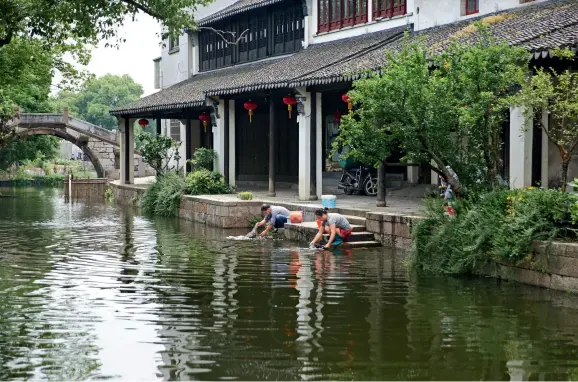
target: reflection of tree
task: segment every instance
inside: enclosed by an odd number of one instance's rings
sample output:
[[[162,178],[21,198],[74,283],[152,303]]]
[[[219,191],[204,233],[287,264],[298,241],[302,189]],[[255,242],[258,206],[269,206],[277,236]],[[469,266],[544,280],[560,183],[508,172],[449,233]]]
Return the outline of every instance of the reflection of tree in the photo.
[[[62,213],[61,189],[11,189],[9,194],[19,194],[19,198],[0,198],[0,241],[2,248],[0,258],[0,380],[15,379],[54,379],[58,380],[87,379],[100,366],[95,357],[98,350],[94,345],[94,336],[84,328],[73,308],[78,301],[67,297],[75,294],[64,287],[70,275],[59,275],[58,268],[67,261],[73,229],[69,223],[69,216]]]
[[[571,309],[553,308],[551,302],[556,292],[518,285],[489,283],[485,280],[427,279],[417,278],[412,280],[407,304],[410,323],[408,330],[412,351],[410,360],[429,365],[420,371],[416,379],[471,379],[498,380],[509,379],[506,361],[525,361],[522,365],[533,365],[529,370],[537,376],[542,372],[547,380],[566,379],[562,369],[551,364],[563,355],[564,359],[576,359],[577,351],[576,344],[568,344],[568,334],[576,335],[567,322],[578,320],[578,311]],[[535,361],[542,361],[542,367]]]

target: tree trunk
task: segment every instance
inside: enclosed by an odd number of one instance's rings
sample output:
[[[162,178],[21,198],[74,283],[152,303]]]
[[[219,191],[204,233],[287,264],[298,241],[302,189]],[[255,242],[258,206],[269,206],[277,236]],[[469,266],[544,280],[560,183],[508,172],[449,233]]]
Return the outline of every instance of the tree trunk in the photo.
[[[569,164],[571,157],[568,157],[563,160],[561,173],[562,181],[562,192],[566,192],[566,187],[568,179],[568,170]]]
[[[382,161],[379,167],[377,181],[378,185],[377,196],[376,207],[386,207],[386,188],[385,184],[386,170],[386,166],[385,161]]]

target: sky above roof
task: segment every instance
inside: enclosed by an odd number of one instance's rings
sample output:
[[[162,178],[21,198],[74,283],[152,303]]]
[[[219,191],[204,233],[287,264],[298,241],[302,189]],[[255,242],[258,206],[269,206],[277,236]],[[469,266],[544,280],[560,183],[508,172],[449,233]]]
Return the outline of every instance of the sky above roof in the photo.
[[[85,69],[99,77],[109,73],[117,75],[129,74],[137,83],[142,84],[144,91],[143,96],[149,95],[157,91],[154,87],[154,72],[153,59],[160,56],[161,52],[159,32],[160,32],[160,24],[154,19],[148,15],[140,14],[134,22],[129,17],[118,31],[119,36],[126,39],[126,42],[122,43],[118,49],[113,47],[106,47],[106,40],[101,41],[97,47],[93,49],[91,61]],[[56,75],[53,83],[58,83],[59,79]],[[107,42],[113,43],[117,40],[113,39]],[[52,91],[58,91],[55,87]]]

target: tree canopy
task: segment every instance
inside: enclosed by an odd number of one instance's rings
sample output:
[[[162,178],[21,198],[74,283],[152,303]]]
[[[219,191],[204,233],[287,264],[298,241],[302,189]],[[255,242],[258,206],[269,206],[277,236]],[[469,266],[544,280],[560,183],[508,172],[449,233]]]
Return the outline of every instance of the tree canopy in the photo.
[[[406,155],[407,162],[431,164],[433,169],[448,180],[456,193],[460,193],[463,185],[478,183],[491,184],[496,182],[501,169],[501,131],[505,110],[509,105],[510,89],[521,81],[527,69],[527,53],[522,49],[497,42],[479,25],[480,38],[475,45],[452,44],[444,53],[432,57],[424,43],[406,40],[401,51],[387,54],[387,66],[367,78],[356,81],[349,96],[357,106],[356,110],[342,119],[341,132],[336,144],[350,148],[345,155],[375,163],[386,159],[390,155],[393,139],[397,142]],[[448,167],[457,173],[458,181]]]
[[[109,109],[119,106],[138,100],[143,95],[143,89],[141,85],[136,83],[129,75],[118,76],[116,75],[108,74],[99,78],[87,80],[78,91],[65,91],[59,92],[53,101],[55,110],[60,112],[65,107],[69,107],[70,112],[77,117],[110,130],[117,128],[117,119],[109,114]]]
[[[211,0],[11,0],[0,2],[0,47],[7,45],[16,37],[33,38],[40,40],[45,46],[50,48],[86,44],[93,44],[99,40],[116,38],[118,27],[122,25],[127,16],[134,18],[141,12],[162,21],[168,33],[175,35],[179,34],[184,28],[195,28],[193,17],[186,10],[194,10],[197,6],[207,4]]]

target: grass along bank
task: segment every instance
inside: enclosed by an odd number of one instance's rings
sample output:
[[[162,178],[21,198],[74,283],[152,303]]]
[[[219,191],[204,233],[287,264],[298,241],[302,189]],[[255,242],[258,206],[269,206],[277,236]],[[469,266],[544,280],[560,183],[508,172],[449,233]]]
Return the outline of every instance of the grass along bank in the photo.
[[[556,190],[547,190],[530,187],[525,189],[511,190],[496,190],[479,194],[456,200],[453,204],[456,213],[451,217],[445,210],[443,200],[435,199],[426,200],[425,216],[413,227],[413,246],[410,263],[419,270],[434,274],[453,275],[475,274],[483,266],[493,261],[510,261],[516,264],[532,257],[532,241],[575,240],[578,217],[578,204],[576,195]]]

